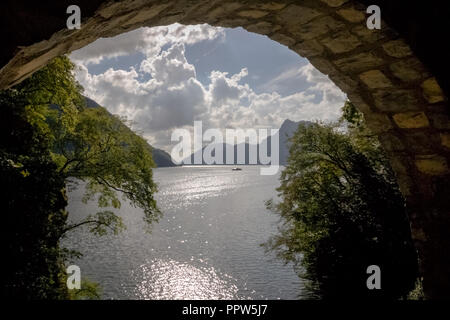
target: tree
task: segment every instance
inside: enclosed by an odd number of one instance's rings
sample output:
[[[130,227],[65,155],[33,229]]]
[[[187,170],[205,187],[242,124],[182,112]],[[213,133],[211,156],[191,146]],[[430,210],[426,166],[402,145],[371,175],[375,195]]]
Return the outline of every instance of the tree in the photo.
[[[92,109],[85,107],[81,87],[76,81],[73,74],[74,66],[67,57],[57,57],[46,66],[13,88],[0,92],[1,133],[0,138],[0,170],[3,182],[8,184],[8,191],[1,194],[6,205],[5,214],[6,218],[4,247],[5,257],[10,267],[4,278],[3,295],[9,297],[57,299],[70,297],[64,285],[64,263],[78,253],[59,248],[59,240],[67,232],[81,225],[91,225],[91,231],[101,235],[110,230],[116,233],[123,228],[122,220],[111,211],[105,210],[91,215],[83,221],[68,225],[67,220],[65,187],[81,180],[86,182],[85,202],[96,197],[100,208],[119,208],[121,204],[120,197],[143,209],[145,221],[149,223],[158,218],[160,214],[153,196],[157,189],[152,177],[153,162],[149,145],[140,137],[127,128],[124,121],[107,113],[104,108]]]
[[[152,195],[158,190],[152,179],[152,169],[155,165],[152,159],[151,149],[144,139],[133,132],[124,124],[124,120],[110,114],[103,108],[86,108],[82,94],[83,89],[73,77],[74,64],[66,57],[58,57],[27,81],[21,84],[20,92],[25,95],[31,115],[30,122],[39,128],[41,132],[47,136],[52,157],[58,168],[59,174],[65,178],[68,184],[76,184],[80,180],[86,182],[86,191],[83,201],[88,201],[97,198],[99,207],[120,208],[121,204],[118,193],[144,211],[144,220],[149,223],[157,220],[160,214]],[[76,226],[87,224],[92,225],[91,231],[101,235],[109,229],[116,233],[124,228],[121,219],[111,211],[105,210],[90,216],[82,222],[68,226],[65,230],[70,231]]]
[[[366,297],[371,296],[393,298],[404,296],[413,288],[417,275],[417,256],[412,243],[404,202],[395,180],[395,176],[377,140],[364,125],[362,116],[349,101],[344,107],[344,116],[339,123],[331,124],[316,123],[308,126],[301,125],[291,140],[290,154],[287,165],[280,177],[281,184],[278,189],[281,200],[279,203],[268,202],[269,207],[283,218],[279,234],[272,238],[266,245],[268,249],[276,251],[280,257],[287,261],[293,261],[299,268],[301,276],[309,280],[310,288],[313,293],[323,298],[334,297]],[[366,286],[366,267],[374,264],[381,267],[383,283],[382,290],[369,291]],[[345,122],[347,129],[342,128]]]
[[[86,191],[83,200],[86,202],[97,197],[99,207],[106,207],[121,208],[120,194],[123,199],[128,199],[132,204],[141,208],[144,213],[144,218],[148,225],[159,217],[160,213],[153,195],[157,191],[157,187],[152,178],[152,170],[154,166],[151,149],[144,139],[133,132],[117,117],[111,115],[103,108],[90,109],[86,108],[78,113],[76,118],[67,125],[60,109],[51,110],[51,114],[48,119],[54,138],[52,157],[58,166],[58,172],[65,177],[70,184],[76,184],[81,180],[86,182]],[[91,230],[99,234],[104,234],[108,228],[116,233],[124,227],[120,219],[110,211],[103,211],[75,225],[69,226],[66,230],[71,230],[76,225],[87,224],[94,225]]]

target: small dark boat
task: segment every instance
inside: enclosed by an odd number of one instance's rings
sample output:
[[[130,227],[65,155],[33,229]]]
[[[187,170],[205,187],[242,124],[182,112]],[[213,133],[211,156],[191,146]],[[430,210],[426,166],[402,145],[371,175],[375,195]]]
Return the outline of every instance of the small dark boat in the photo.
[[[231,169],[233,170],[231,171],[241,171],[242,169],[237,167],[235,167]]]

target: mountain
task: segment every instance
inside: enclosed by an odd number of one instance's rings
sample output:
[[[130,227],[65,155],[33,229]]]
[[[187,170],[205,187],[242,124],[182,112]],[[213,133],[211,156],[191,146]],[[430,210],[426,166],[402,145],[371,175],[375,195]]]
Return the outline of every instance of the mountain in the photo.
[[[308,125],[312,122],[306,121],[300,121],[296,122],[286,119],[281,126],[279,132],[279,161],[281,165],[286,165],[289,154],[289,138],[293,136],[297,129],[300,124]],[[226,157],[226,150],[227,146],[226,142],[221,144],[212,145],[217,148],[222,148],[223,156],[223,163],[225,163]],[[245,153],[245,164],[249,164],[249,144],[245,143],[244,147]],[[200,155],[204,151],[205,147],[204,146],[200,152],[200,150],[194,153],[188,158],[185,159],[185,163],[190,157],[190,163],[194,164],[194,155],[196,154]],[[238,164],[237,161],[237,150],[239,145],[234,145],[234,164]],[[271,142],[272,137],[271,136],[267,138],[268,156],[270,156],[270,152]],[[258,156],[257,163],[260,164],[259,158]],[[259,151],[259,144],[256,149]],[[203,160],[202,164],[206,164]]]
[[[296,122],[286,119],[281,126],[279,132],[279,146],[280,160],[280,164],[285,165],[287,164],[287,160],[289,155],[289,151],[290,145],[289,140],[294,134],[297,131],[299,124],[308,125],[312,123],[308,121],[302,121]]]
[[[148,147],[152,149],[152,153],[153,159],[157,167],[170,167],[177,166],[172,162],[170,154],[163,150],[152,147],[151,145],[147,143]],[[86,106],[88,108],[104,108],[100,105],[95,101],[87,97],[83,97],[85,98]],[[108,112],[107,110],[108,114],[111,114]]]

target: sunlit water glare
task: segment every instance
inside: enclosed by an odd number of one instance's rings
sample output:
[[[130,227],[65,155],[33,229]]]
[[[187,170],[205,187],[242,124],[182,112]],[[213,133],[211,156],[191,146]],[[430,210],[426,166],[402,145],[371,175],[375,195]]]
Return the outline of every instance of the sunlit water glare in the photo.
[[[151,234],[146,233],[141,211],[125,203],[117,212],[123,219],[127,229],[117,236],[111,235],[98,237],[88,232],[88,228],[78,228],[62,241],[65,247],[82,251],[83,257],[74,262],[81,267],[82,276],[99,283],[102,290],[102,298],[107,299],[297,299],[302,296],[302,284],[291,265],[286,265],[265,252],[261,245],[277,232],[276,225],[278,218],[265,208],[264,201],[276,197],[275,188],[279,185],[278,176],[260,176],[258,166],[242,166],[243,171],[231,171],[231,167],[159,168],[154,170],[154,177],[160,188],[156,198],[163,213],[161,220],[153,225]],[[72,221],[78,221],[87,215],[99,211],[95,203],[82,204],[83,187],[69,193],[69,216]]]

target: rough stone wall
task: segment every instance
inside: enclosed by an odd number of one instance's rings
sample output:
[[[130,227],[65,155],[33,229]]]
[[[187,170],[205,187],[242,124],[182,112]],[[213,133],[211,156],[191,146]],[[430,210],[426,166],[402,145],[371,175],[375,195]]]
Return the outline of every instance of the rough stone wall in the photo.
[[[61,29],[50,38],[21,49],[8,64],[0,70],[0,88],[8,87],[19,82],[44,65],[52,58],[80,48],[102,37],[111,37],[144,26],[166,25],[177,22],[184,24],[207,23],[214,26],[233,27],[241,26],[249,31],[262,34],[285,45],[310,61],[318,70],[327,75],[347,94],[349,98],[364,114],[368,125],[379,137],[380,141],[388,153],[403,194],[406,198],[413,237],[419,252],[425,292],[428,297],[450,297],[450,256],[446,251],[450,246],[450,172],[449,168],[450,152],[450,126],[448,101],[437,81],[397,33],[383,22],[381,30],[369,30],[366,26],[366,7],[357,1],[345,0],[254,1],[234,0],[201,0],[157,1],[127,0],[104,2],[93,16],[84,19],[81,30]]]

